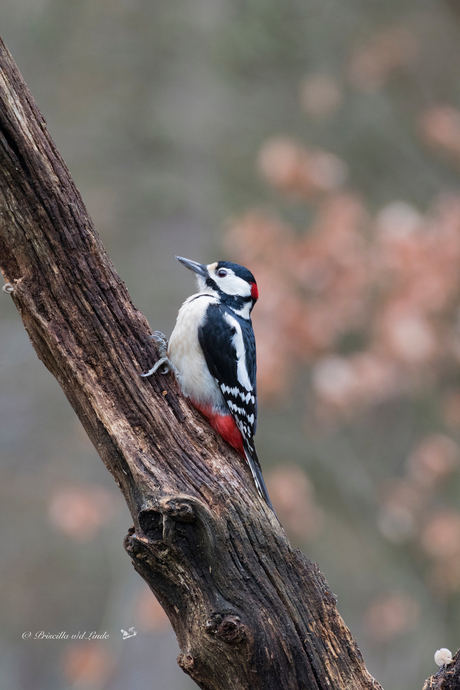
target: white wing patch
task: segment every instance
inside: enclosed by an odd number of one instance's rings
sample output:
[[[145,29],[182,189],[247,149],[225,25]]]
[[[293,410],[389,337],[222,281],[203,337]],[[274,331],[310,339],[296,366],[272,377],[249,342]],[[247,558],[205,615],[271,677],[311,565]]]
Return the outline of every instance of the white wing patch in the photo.
[[[244,342],[241,327],[237,320],[229,314],[225,312],[224,318],[231,327],[235,329],[235,333],[232,339],[232,343],[235,349],[237,358],[237,375],[240,385],[248,391],[252,392],[253,388],[249,376],[246,365]]]

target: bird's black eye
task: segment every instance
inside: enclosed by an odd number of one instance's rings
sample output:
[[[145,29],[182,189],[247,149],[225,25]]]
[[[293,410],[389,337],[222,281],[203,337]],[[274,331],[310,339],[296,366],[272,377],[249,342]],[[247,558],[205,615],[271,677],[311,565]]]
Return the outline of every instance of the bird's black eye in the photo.
[[[217,273],[218,276],[222,278],[226,276],[227,276],[227,271],[224,269],[219,269]]]

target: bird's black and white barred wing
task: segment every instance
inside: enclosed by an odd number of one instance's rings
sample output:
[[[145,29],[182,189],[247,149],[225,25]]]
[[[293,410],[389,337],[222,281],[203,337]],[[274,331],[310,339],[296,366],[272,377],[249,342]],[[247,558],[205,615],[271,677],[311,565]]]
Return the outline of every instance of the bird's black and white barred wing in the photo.
[[[263,478],[260,465],[253,440],[257,423],[256,360],[255,339],[250,320],[241,318],[218,304],[211,304],[207,311],[207,317],[198,332],[198,338],[210,372],[217,382],[230,412],[243,438],[244,451],[258,492],[268,505],[273,509]]]
[[[198,336],[210,373],[216,379],[228,407],[245,441],[251,446],[256,427],[257,421],[256,366],[255,339],[250,321],[240,318],[218,304],[211,304],[208,308],[205,321],[199,329]]]

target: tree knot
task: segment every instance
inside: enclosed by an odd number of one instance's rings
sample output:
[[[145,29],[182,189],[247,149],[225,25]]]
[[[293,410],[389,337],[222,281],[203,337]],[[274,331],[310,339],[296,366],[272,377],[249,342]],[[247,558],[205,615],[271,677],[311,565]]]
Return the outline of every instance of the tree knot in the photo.
[[[246,626],[242,622],[239,616],[231,614],[227,615],[223,615],[219,613],[215,613],[207,620],[205,626],[206,632],[229,644],[237,644],[243,641],[247,636]]]
[[[193,656],[189,653],[182,652],[177,658],[178,665],[187,673],[189,673],[193,667],[195,662]]]
[[[165,513],[173,520],[177,522],[190,523],[196,522],[197,517],[195,508],[190,502],[185,499],[174,497],[175,498],[170,498],[162,502],[162,507]]]

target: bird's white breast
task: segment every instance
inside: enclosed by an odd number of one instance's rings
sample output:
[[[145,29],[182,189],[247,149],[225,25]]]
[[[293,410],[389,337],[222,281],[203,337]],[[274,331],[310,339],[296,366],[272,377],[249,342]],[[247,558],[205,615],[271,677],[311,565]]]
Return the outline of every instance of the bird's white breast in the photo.
[[[222,394],[215,380],[210,373],[202,350],[198,340],[198,329],[204,320],[207,307],[218,302],[214,295],[199,293],[197,295],[193,295],[186,300],[179,311],[175,327],[170,337],[168,349],[168,356],[177,371],[177,379],[183,393],[197,403],[211,405],[218,409],[225,405]]]

